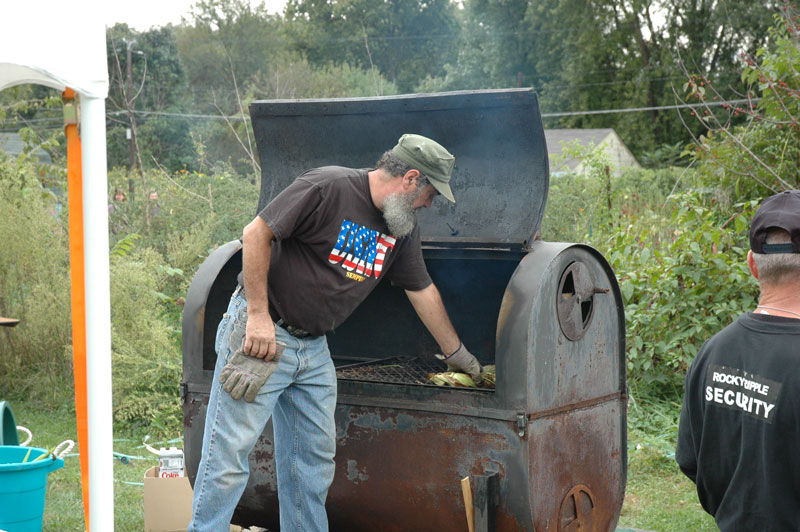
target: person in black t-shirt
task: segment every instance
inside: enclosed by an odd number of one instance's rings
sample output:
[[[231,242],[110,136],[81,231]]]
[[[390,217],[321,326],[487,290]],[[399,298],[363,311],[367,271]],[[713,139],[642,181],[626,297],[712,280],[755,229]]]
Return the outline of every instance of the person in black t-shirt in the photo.
[[[800,199],[800,189],[775,194],[764,201],[752,220],[747,264],[753,276],[758,280],[761,292],[758,306],[751,312],[744,314],[704,344],[688,371],[679,427],[676,460],[682,472],[696,483],[698,496],[703,508],[712,515],[722,532],[779,532],[800,530],[800,388]]]
[[[422,136],[407,134],[370,171],[330,166],[307,171],[273,199],[243,231],[243,273],[218,330],[215,347],[218,357],[207,411],[201,459],[194,488],[193,512],[189,532],[226,530],[249,477],[248,456],[271,416],[273,420],[276,470],[281,530],[324,531],[328,528],[324,502],[334,475],[336,375],[324,335],[339,325],[362,302],[384,276],[404,290],[420,318],[447,356],[439,356],[449,368],[468,373],[480,383],[482,366],[462,344],[423,263],[419,230],[414,211],[429,206],[438,193],[455,203],[449,184],[455,158],[437,143]]]

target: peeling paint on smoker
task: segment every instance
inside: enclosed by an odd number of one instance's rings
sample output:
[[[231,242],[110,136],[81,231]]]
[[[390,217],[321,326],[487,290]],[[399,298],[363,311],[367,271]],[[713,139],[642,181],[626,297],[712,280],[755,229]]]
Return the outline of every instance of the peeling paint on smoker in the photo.
[[[359,469],[359,467],[356,460],[349,459],[351,460],[347,460],[347,479],[352,482],[357,483],[370,479],[366,472],[364,468]]]

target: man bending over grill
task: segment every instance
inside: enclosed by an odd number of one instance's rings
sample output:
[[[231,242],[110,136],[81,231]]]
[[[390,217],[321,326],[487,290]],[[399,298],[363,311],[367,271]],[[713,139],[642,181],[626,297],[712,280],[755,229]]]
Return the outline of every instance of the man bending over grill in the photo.
[[[682,471],[696,483],[699,499],[704,509],[711,514],[722,532],[762,532],[800,530],[800,420],[800,189],[775,194],[764,201],[752,220],[747,265],[760,286],[760,300],[753,312],[745,313],[705,343],[689,369],[680,420],[676,459]]]
[[[442,359],[451,369],[468,373],[480,383],[482,367],[459,340],[423,262],[416,209],[429,207],[437,194],[455,202],[449,184],[455,158],[437,142],[418,135],[406,134],[378,161],[374,171],[326,166],[306,171],[269,203],[243,231],[243,272],[218,329],[215,347],[218,357],[206,416],[202,455],[195,483],[191,532],[226,530],[249,477],[248,457],[271,415],[273,419],[281,530],[309,532],[328,530],[325,500],[334,475],[336,375],[324,335],[342,323],[384,277],[404,289],[418,315],[446,355]]]

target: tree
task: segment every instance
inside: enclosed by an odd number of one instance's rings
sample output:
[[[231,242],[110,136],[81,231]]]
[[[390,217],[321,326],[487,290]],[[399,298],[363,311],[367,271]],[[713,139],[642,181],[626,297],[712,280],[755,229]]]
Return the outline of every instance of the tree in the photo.
[[[455,17],[455,4],[448,0],[413,0],[401,2],[377,2],[373,0],[342,0],[335,2],[320,0],[289,0],[286,7],[287,34],[294,50],[306,57],[313,66],[344,63],[364,69],[376,69],[403,92],[411,92],[425,76],[440,76],[444,64],[455,59],[458,26]]]
[[[779,13],[775,15],[773,27],[769,29],[767,42],[754,54],[742,54],[741,78],[748,88],[739,95],[745,103],[733,103],[725,99],[716,82],[703,74],[687,74],[688,80],[684,87],[688,101],[700,104],[698,110],[684,113],[688,126],[700,127],[703,134],[694,136],[695,148],[693,152],[701,175],[714,185],[733,189],[739,197],[759,198],[778,191],[800,187],[800,40],[800,28],[797,23],[800,13],[796,7],[784,1]],[[721,107],[711,106],[717,103],[724,103]]]
[[[107,40],[110,84],[109,97],[109,114],[111,121],[108,131],[109,159],[110,166],[128,166],[131,171],[137,166],[154,167],[155,161],[173,171],[191,165],[194,157],[194,152],[188,124],[167,119],[158,113],[183,113],[187,108],[185,75],[177,49],[174,28],[169,26],[138,32],[123,24],[117,24],[108,30]],[[129,127],[135,135],[129,142],[126,132]],[[134,163],[130,163],[131,143],[134,151]]]
[[[176,29],[177,45],[186,71],[190,97],[199,112],[238,112],[241,89],[251,77],[267,73],[274,59],[282,56],[286,47],[282,32],[283,23],[280,17],[268,14],[263,4],[255,7],[245,0],[200,0],[193,6],[191,18]]]
[[[678,56],[695,63],[725,84],[736,85],[735,51],[755,51],[764,38],[770,17],[769,8],[777,2],[770,0],[757,5],[750,0],[466,0],[464,4],[462,39],[457,63],[446,67],[447,74],[441,81],[429,80],[429,84],[446,89],[531,86],[538,90],[543,112],[561,112],[668,106],[675,104],[671,84],[683,81]],[[545,122],[549,127],[614,127],[635,152],[642,152],[687,136],[674,119],[674,111],[652,109],[642,113],[567,116]]]

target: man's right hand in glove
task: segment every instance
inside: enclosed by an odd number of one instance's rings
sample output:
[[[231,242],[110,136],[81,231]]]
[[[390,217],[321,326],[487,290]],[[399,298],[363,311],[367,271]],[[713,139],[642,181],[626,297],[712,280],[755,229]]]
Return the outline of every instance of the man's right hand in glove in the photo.
[[[278,342],[276,355],[270,360],[245,355],[241,347],[235,351],[228,363],[223,367],[219,379],[223,386],[224,391],[228,392],[234,400],[244,397],[246,402],[253,402],[258,392],[275,370],[281,357],[285,344]]]
[[[437,354],[436,357],[446,363],[448,367],[451,371],[458,371],[469,374],[476,384],[480,384],[483,380],[481,373],[482,368],[478,361],[465,347],[462,342],[458,349],[453,353],[447,357]]]

